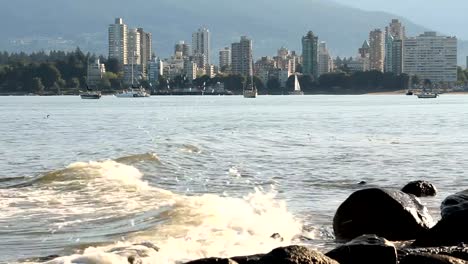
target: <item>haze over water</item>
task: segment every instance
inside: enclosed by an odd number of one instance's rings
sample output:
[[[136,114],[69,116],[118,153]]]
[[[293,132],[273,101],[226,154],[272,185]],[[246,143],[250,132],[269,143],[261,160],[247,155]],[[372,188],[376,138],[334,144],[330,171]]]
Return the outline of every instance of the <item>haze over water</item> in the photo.
[[[125,264],[126,259],[118,251],[142,250],[147,254],[145,261],[174,262],[206,257],[243,255],[267,252],[275,247],[295,243],[304,243],[325,250],[333,245],[332,221],[335,210],[351,193],[363,187],[356,183],[365,180],[368,187],[402,188],[410,180],[424,179],[433,182],[440,191],[438,197],[422,199],[437,219],[439,202],[449,194],[465,189],[468,182],[468,96],[442,95],[437,99],[423,100],[410,96],[367,96],[261,96],[251,101],[238,96],[222,97],[154,97],[143,99],[120,99],[106,96],[99,100],[81,100],[77,97],[0,97],[0,232],[0,262],[35,262],[31,258],[55,254],[65,256],[51,263],[61,263],[82,258],[83,262],[94,260]],[[162,248],[158,254],[148,245],[133,245],[144,241],[149,241]],[[283,242],[269,238],[272,233],[279,233],[285,238]],[[311,241],[298,240],[297,235],[307,236]]]

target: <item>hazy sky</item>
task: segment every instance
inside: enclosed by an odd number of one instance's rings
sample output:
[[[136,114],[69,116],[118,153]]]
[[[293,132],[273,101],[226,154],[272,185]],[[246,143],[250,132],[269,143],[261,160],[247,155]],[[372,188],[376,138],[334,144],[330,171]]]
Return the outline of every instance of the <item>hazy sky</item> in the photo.
[[[459,38],[468,39],[468,0],[335,0],[336,2],[366,10],[385,11],[406,17],[414,22],[426,27],[448,34],[458,36]]]

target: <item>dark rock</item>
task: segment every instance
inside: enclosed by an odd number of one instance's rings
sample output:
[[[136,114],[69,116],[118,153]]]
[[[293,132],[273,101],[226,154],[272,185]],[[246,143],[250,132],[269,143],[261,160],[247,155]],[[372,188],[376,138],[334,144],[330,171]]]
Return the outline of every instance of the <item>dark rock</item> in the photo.
[[[468,210],[468,190],[466,190],[449,196],[442,202],[441,207],[441,212],[442,218],[448,217],[449,216],[455,213]]]
[[[467,262],[463,260],[456,258],[448,256],[441,255],[427,254],[413,254],[405,256],[401,259],[400,264],[467,264]]]
[[[418,197],[436,196],[437,192],[437,190],[435,186],[429,182],[425,181],[414,181],[409,183],[405,186],[403,188],[401,191],[408,194],[412,194]]]
[[[453,257],[468,261],[468,248],[467,248],[463,246],[454,246],[452,247],[436,247],[414,248],[407,248],[409,247],[403,248],[398,250],[398,255],[400,260],[404,257],[408,255],[423,254],[431,254],[444,255]]]
[[[368,183],[365,181],[361,181],[357,184],[361,185],[365,185]]]
[[[281,242],[285,240],[284,239],[279,233],[275,233],[269,237],[271,237],[271,238],[281,241]]]
[[[393,241],[414,239],[426,232],[432,226],[433,221],[426,207],[420,203],[416,197],[399,191],[393,191],[376,188],[371,188],[354,192],[346,201],[341,204],[336,213],[333,220],[333,227],[336,239],[348,241],[364,234],[373,234]]]
[[[127,259],[128,263],[131,264],[142,264],[142,260],[135,256],[129,256]]]
[[[232,260],[238,263],[239,264],[255,264],[259,263],[259,260],[266,254],[257,254],[259,255],[243,256],[229,258]]]
[[[201,259],[188,262],[185,264],[236,264],[238,263],[230,259],[220,258],[207,258],[205,259]]]
[[[259,263],[264,264],[339,264],[338,262],[332,259],[317,251],[308,249],[308,248],[300,246],[289,246],[275,249],[261,258]]]
[[[341,264],[352,264],[356,263],[363,264],[373,264],[377,263],[382,264],[397,264],[397,254],[394,244],[383,238],[378,237],[374,235],[363,235],[327,253],[326,255],[331,258],[337,260]]]
[[[468,242],[468,229],[466,225],[468,222],[468,190],[457,193],[446,198],[441,205],[441,211],[442,219],[432,228],[425,234],[416,240],[413,245],[416,246],[454,246],[459,244]]]

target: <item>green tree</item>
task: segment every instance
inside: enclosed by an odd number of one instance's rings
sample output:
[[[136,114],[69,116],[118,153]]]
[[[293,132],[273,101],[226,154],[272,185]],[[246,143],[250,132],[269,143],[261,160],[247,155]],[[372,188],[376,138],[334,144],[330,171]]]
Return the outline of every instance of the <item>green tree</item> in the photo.
[[[42,95],[44,92],[45,87],[44,86],[42,83],[42,82],[41,78],[36,77],[32,79],[32,90],[37,94]]]
[[[70,79],[69,79],[68,83],[68,87],[72,88],[79,89],[80,85],[80,83],[79,78],[75,77],[74,77]]]
[[[106,71],[111,72],[117,74],[123,70],[122,66],[119,61],[115,58],[111,58],[105,63]]]
[[[53,87],[56,82],[61,78],[61,75],[57,68],[53,65],[49,63],[43,63],[39,66],[38,70],[38,74],[42,81],[45,87],[48,88]]]
[[[267,83],[267,88],[268,94],[276,95],[280,95],[284,93],[283,89],[282,89],[279,81],[278,78],[270,78]]]

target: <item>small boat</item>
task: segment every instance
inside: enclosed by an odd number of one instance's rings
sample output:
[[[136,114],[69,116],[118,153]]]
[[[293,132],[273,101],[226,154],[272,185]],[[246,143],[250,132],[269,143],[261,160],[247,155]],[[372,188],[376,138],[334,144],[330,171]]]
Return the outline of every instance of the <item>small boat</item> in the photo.
[[[258,94],[256,88],[254,87],[251,89],[244,89],[244,90],[243,94],[244,98],[256,98]]]
[[[411,96],[414,95],[414,94],[412,90],[408,90],[406,94],[407,96]]]
[[[116,97],[121,98],[135,98],[150,97],[150,95],[143,87],[137,88],[135,88],[131,87],[131,88],[124,90],[121,92],[117,94],[115,94]]]
[[[294,90],[294,91],[289,92],[289,95],[304,95],[303,91],[301,91],[300,83],[299,83],[297,75],[295,75]]]
[[[101,97],[101,92],[99,91],[92,91],[88,90],[88,91],[80,93],[81,100],[82,99],[100,99]]]
[[[134,84],[134,57],[135,53],[131,58],[132,58],[131,69],[131,86],[127,89],[126,89],[119,93],[115,94],[116,97],[121,98],[137,98],[150,97],[150,93],[148,92],[140,85],[138,81]]]
[[[434,93],[425,92],[421,93],[417,95],[419,97],[417,98],[428,99],[433,98],[437,98],[439,95],[435,93]]]

